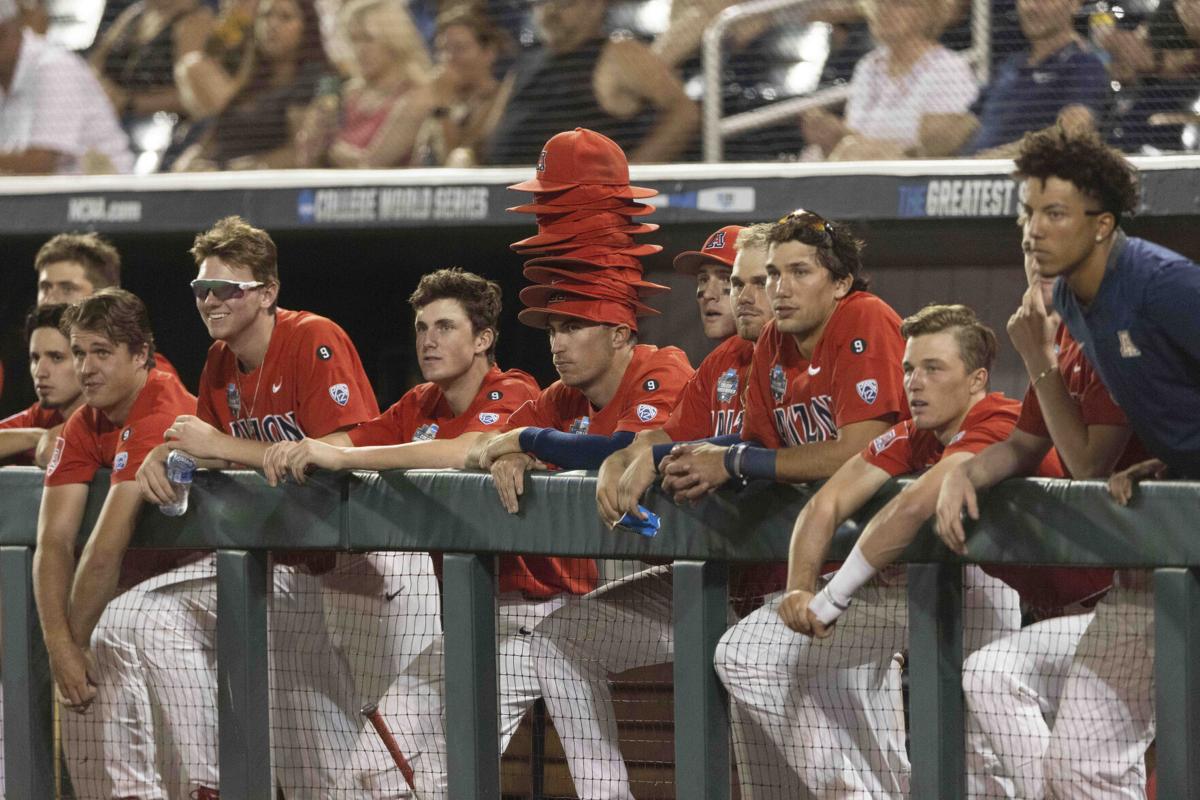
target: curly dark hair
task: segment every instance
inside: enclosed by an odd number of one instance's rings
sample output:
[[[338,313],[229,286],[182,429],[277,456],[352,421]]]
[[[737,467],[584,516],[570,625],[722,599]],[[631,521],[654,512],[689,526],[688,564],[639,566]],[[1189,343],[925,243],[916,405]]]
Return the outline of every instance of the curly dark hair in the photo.
[[[811,211],[798,210],[786,216],[773,225],[767,233],[767,245],[796,241],[816,247],[818,260],[837,279],[848,277],[852,280],[850,292],[868,290],[870,283],[869,278],[862,274],[861,254],[865,243],[855,237],[850,228],[843,224],[829,221]]]
[[[1082,192],[1100,203],[1102,211],[1112,213],[1119,224],[1122,214],[1133,214],[1139,205],[1139,183],[1136,170],[1119,151],[1105,145],[1098,135],[1093,132],[1069,133],[1059,125],[1052,129],[1026,134],[1022,140],[1014,174],[1017,180],[1036,178],[1044,181],[1052,176],[1070,182]]]
[[[493,341],[486,354],[489,363],[494,363],[496,346],[499,336],[499,322],[502,306],[502,294],[500,284],[458,267],[452,267],[437,270],[423,275],[408,301],[415,312],[436,300],[451,299],[459,302],[470,321],[474,335],[490,328],[493,333]]]

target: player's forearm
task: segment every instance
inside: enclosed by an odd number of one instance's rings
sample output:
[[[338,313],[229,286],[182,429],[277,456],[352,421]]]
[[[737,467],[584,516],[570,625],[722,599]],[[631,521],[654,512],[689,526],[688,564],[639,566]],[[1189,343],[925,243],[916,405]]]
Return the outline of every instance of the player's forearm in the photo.
[[[266,442],[229,436],[225,434],[219,434],[210,457],[227,462],[236,467],[241,466],[253,469],[263,469],[264,456],[271,442]]]
[[[117,588],[124,552],[117,553],[113,551],[85,548],[71,591],[69,621],[72,638],[82,647],[88,647],[92,633],[104,609],[115,594]]]
[[[975,489],[986,489],[1010,477],[1032,473],[1049,448],[1042,449],[1040,453],[1010,437],[1006,440],[990,446],[966,462],[966,475]],[[1037,437],[1029,436],[1030,439],[1037,440]]]
[[[776,458],[776,480],[781,482],[796,483],[823,480],[830,477],[844,464],[863,449],[866,443],[852,442],[839,439],[779,449]]]
[[[14,428],[12,429],[0,430],[0,459],[5,459],[36,448],[45,430],[40,428]]]
[[[33,587],[44,641],[49,648],[72,639],[68,616],[68,604],[71,584],[75,569],[73,547],[46,542],[39,542],[33,557]]]
[[[922,525],[932,514],[936,508],[937,490],[940,484],[931,491],[918,491],[916,486],[910,486],[908,490],[897,496],[875,515],[859,538],[857,545],[868,563],[877,572],[893,564],[915,538]]]
[[[465,468],[467,455],[475,441],[479,438],[480,433],[469,433],[453,439],[405,443],[397,445],[339,448],[341,469],[363,469],[367,470]]]
[[[1079,477],[1095,477],[1090,475],[1088,436],[1088,427],[1083,421],[1078,404],[1071,398],[1056,368],[1036,383],[1035,390],[1045,423],[1060,457],[1072,475]]]
[[[839,521],[833,504],[818,494],[804,507],[795,524],[789,546],[788,576],[786,589],[790,591],[799,590],[814,592],[831,542]]]

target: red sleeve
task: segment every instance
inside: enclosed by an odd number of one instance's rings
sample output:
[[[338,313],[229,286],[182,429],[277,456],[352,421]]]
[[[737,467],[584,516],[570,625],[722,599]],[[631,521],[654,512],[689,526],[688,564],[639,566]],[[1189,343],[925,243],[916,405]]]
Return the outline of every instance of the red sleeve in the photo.
[[[869,463],[883,470],[892,477],[910,473],[914,471],[912,463],[912,446],[910,422],[904,421],[897,424],[883,434],[875,438],[860,454]]]
[[[481,391],[482,398],[470,409],[471,418],[465,420],[461,433],[502,430],[511,427],[509,423],[517,411],[539,398],[540,390],[535,381],[528,375],[521,378],[506,378],[486,386]]]
[[[16,413],[0,421],[0,429],[16,429],[42,427],[37,425],[34,416],[36,406],[34,406]]]
[[[903,360],[904,344],[897,325],[889,316],[876,311],[861,315],[838,326],[835,356],[832,360],[831,391],[834,398],[835,421],[839,429],[855,423],[891,415],[902,419],[908,416],[903,386]],[[880,307],[872,302],[867,308],[873,310]]]
[[[1034,388],[1030,385],[1023,399],[1021,411],[1017,422],[1016,427],[1023,431],[1039,438],[1050,439],[1050,434],[1045,424]]]
[[[209,356],[201,375],[198,392],[196,413],[198,418],[221,430],[221,422],[213,406],[213,393],[209,378],[209,371],[214,355],[214,351],[210,349]],[[222,433],[229,433],[225,429]]]
[[[691,377],[681,391],[677,404],[663,428],[673,441],[688,441],[710,437],[713,433],[712,414],[712,402],[715,388],[711,369],[707,369],[707,364],[702,364],[700,369]]]
[[[977,454],[992,444],[1007,439],[1016,422],[1010,414],[1001,413],[991,415],[963,432],[961,437],[951,442],[943,451],[942,458],[961,452]]]
[[[510,416],[503,430],[509,430],[521,427],[533,427],[561,429],[562,416],[559,412],[557,400],[564,388],[560,382],[556,382],[544,390],[534,399],[526,402],[517,408]]]
[[[356,350],[346,334],[335,324],[322,320],[322,324],[311,323],[303,326],[304,335],[299,346],[296,374],[301,386],[297,415],[300,425],[311,438],[318,438],[376,417],[380,412]]]
[[[135,423],[124,429],[130,431],[129,439],[119,442],[113,460],[111,479],[113,485],[135,479],[137,472],[148,453],[155,447],[164,441],[163,434],[174,422],[178,415],[174,409],[139,418]]]
[[[1092,366],[1085,358],[1080,358],[1080,367],[1086,379],[1086,383],[1080,403],[1083,422],[1088,425],[1106,425],[1127,427],[1129,423],[1122,409],[1118,406]]]
[[[89,428],[89,423],[86,405],[75,412],[64,426],[62,433],[58,438],[44,477],[44,486],[56,486],[81,483],[89,483],[103,463],[98,441]]]
[[[673,350],[661,350],[655,354],[654,362],[640,375],[622,415],[616,424],[614,432],[625,431],[636,433],[660,427],[674,409],[684,386],[693,374],[693,370],[682,351]]]
[[[745,441],[758,442],[768,448],[779,449],[782,444],[772,418],[773,405],[770,384],[770,371],[771,355],[768,344],[765,340],[769,331],[774,336],[774,327],[767,326],[756,345],[752,362],[747,378],[747,387],[744,399],[744,411],[741,438]]]
[[[173,376],[182,383],[177,371],[173,364],[160,352],[155,352],[155,369],[165,372]]]
[[[347,432],[353,445],[357,447],[391,445],[403,443],[409,440],[405,435],[406,431],[412,431],[415,426],[411,422],[419,401],[415,396],[415,390],[410,390],[385,412],[367,421],[362,422]]]

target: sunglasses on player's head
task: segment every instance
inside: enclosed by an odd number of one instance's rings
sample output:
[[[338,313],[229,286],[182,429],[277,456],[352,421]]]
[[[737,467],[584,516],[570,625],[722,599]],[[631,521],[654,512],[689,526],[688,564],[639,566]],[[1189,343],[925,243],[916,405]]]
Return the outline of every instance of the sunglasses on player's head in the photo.
[[[834,233],[831,223],[817,213],[802,208],[797,209],[782,217],[778,220],[779,224],[794,222],[800,224],[805,228],[824,235],[828,244],[832,246]]]
[[[259,281],[236,281],[217,279],[195,279],[190,284],[191,289],[197,300],[205,300],[211,291],[218,301],[225,301],[242,298],[247,290],[260,288],[266,285]]]

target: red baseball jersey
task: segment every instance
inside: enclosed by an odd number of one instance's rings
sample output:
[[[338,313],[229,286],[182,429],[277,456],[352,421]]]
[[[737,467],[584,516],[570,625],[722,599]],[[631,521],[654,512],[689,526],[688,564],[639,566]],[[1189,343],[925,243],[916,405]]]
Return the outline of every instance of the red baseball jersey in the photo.
[[[1065,325],[1060,325],[1056,336],[1057,362],[1060,374],[1072,399],[1078,404],[1084,425],[1128,426],[1127,418],[1110,394],[1079,345],[1070,335]],[[1030,386],[1025,395],[1020,416],[1016,427],[1025,432],[1044,439],[1052,438],[1046,425],[1034,387]],[[1151,457],[1136,436],[1132,436],[1114,469],[1120,470]]]
[[[180,379],[177,371],[173,364],[160,352],[155,351],[155,369],[162,371],[174,376],[176,379]]]
[[[12,415],[0,421],[0,430],[11,429],[34,428],[47,429],[55,427],[63,422],[63,417],[58,409],[45,409],[39,403],[35,403],[28,408]],[[7,465],[15,465],[28,466],[34,463],[34,451],[30,450],[12,456],[0,463]]]
[[[156,369],[151,370],[123,425],[114,425],[98,410],[85,405],[75,411],[64,426],[46,471],[44,484],[49,487],[90,482],[100,468],[111,468],[111,485],[133,480],[146,455],[163,441],[163,434],[179,415],[195,413],[197,399],[188,392],[174,375]],[[120,586],[125,587],[199,558],[203,553],[191,550],[141,549],[127,554],[122,564]]]
[[[500,371],[494,364],[487,373],[473,402],[461,415],[454,415],[441,389],[435,383],[423,383],[410,390],[384,413],[348,431],[354,446],[387,445],[436,439],[454,439],[468,432],[502,430],[513,412],[527,402],[536,399],[540,390],[534,378],[519,370]]]
[[[235,355],[224,341],[215,341],[211,347],[200,380],[198,416],[228,434],[242,438],[271,442],[317,438],[358,424],[380,414],[375,396],[353,343],[337,324],[314,313],[277,309],[274,328],[263,364],[253,371],[242,374]]]
[[[809,361],[803,358],[792,335],[781,333],[772,320],[764,329],[755,346],[746,395],[742,438],[774,449],[833,440],[845,425],[890,416],[904,420],[909,414],[903,388],[902,366],[904,343],[899,331],[900,319],[892,308],[871,293],[856,291],[839,301]]]
[[[743,411],[742,401],[755,343],[734,335],[729,337],[706,357],[684,387],[675,408],[663,429],[675,441],[687,441],[739,433],[742,427]]]
[[[559,429],[567,432],[609,436],[619,431],[637,432],[661,426],[673,410],[684,386],[694,372],[683,351],[674,347],[657,348],[649,345],[636,345],[632,358],[612,399],[602,409],[596,410],[580,390],[566,386],[560,379],[541,392],[538,398],[517,410],[509,419],[508,429],[528,426]]]
[[[875,439],[862,453],[864,459],[893,476],[914,472],[930,467],[948,455],[959,452],[977,454],[990,445],[1006,439],[1023,413],[1021,403],[994,392],[976,404],[965,417],[960,430],[944,448],[931,431],[916,429],[911,419],[904,421]],[[998,564],[981,566],[984,571],[1007,583],[1019,592],[1025,605],[1042,610],[1056,609],[1098,599],[1111,585],[1112,569],[1100,569]],[[1055,451],[1051,449],[1035,474],[1040,477],[1063,477],[1063,469]]]

